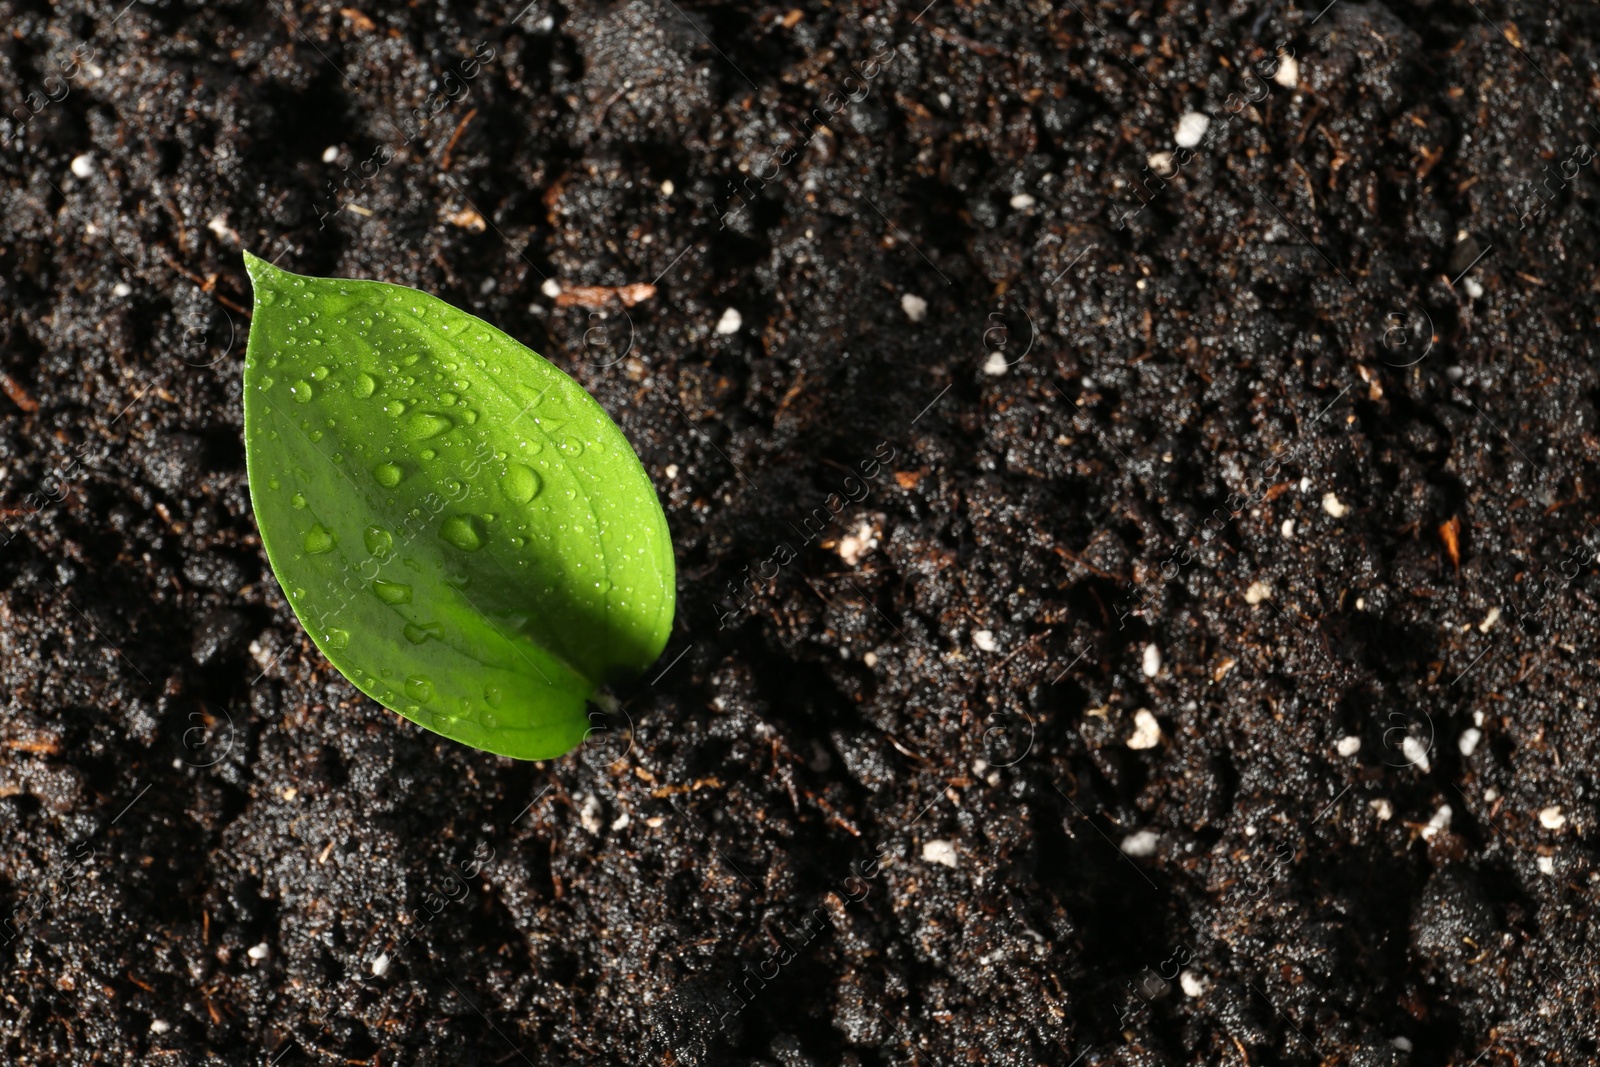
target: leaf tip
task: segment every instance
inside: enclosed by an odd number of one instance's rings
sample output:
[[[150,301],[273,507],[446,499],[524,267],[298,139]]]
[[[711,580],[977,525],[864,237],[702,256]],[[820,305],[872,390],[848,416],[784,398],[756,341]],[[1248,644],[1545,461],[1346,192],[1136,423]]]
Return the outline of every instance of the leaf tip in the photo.
[[[258,290],[268,283],[273,277],[285,273],[271,263],[252,254],[248,250],[244,250],[242,254],[245,267],[254,288]]]

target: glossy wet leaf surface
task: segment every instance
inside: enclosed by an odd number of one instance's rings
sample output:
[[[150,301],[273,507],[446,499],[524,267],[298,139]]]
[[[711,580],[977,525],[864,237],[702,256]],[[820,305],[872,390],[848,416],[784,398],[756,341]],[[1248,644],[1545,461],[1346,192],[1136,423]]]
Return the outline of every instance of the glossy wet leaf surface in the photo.
[[[268,559],[296,614],[325,656],[363,693],[431,730],[482,749],[524,759],[551,758],[575,747],[589,726],[585,704],[599,684],[640,671],[661,654],[675,607],[674,563],[666,522],[653,487],[625,437],[591,396],[547,360],[487,323],[418,290],[378,282],[301,277],[245,254],[256,293],[244,382],[245,434],[251,498]]]

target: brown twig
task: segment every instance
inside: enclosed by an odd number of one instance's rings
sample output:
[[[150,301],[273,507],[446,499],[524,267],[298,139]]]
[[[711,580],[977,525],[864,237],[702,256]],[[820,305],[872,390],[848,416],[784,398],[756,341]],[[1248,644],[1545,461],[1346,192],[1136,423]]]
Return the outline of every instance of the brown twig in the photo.
[[[468,124],[478,113],[478,109],[472,108],[457,126],[442,155],[441,170],[448,171],[451,164],[453,151]]]
[[[0,387],[13,402],[26,413],[33,413],[39,410],[39,404],[27,391],[27,390],[8,374],[0,373]]]

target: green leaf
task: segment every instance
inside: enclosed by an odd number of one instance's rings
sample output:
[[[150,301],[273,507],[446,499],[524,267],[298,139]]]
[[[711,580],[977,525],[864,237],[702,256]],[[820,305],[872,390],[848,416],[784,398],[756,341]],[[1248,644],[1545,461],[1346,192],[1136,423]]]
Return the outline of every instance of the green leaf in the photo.
[[[526,760],[556,757],[581,742],[589,726],[585,703],[602,684],[639,672],[659,656],[669,636],[675,607],[674,560],[666,521],[652,484],[625,437],[591,396],[547,360],[492,326],[423,292],[389,283],[296,276],[245,253],[255,298],[244,371],[245,446],[252,503],[268,559],[297,616],[327,659],[362,692],[420,725],[477,748]]]

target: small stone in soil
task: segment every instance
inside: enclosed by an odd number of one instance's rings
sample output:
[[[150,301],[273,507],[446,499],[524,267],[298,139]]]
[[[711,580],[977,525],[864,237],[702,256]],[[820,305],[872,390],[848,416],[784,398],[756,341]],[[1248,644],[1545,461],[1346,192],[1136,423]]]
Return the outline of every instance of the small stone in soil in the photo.
[[[1135,727],[1133,734],[1129,737],[1126,743],[1130,749],[1141,750],[1153,748],[1159,744],[1162,736],[1158,720],[1148,709],[1140,708],[1134,713]]]
[[[1125,855],[1136,858],[1150,857],[1156,853],[1160,839],[1159,834],[1151,830],[1141,830],[1125,837],[1119,848]]]

